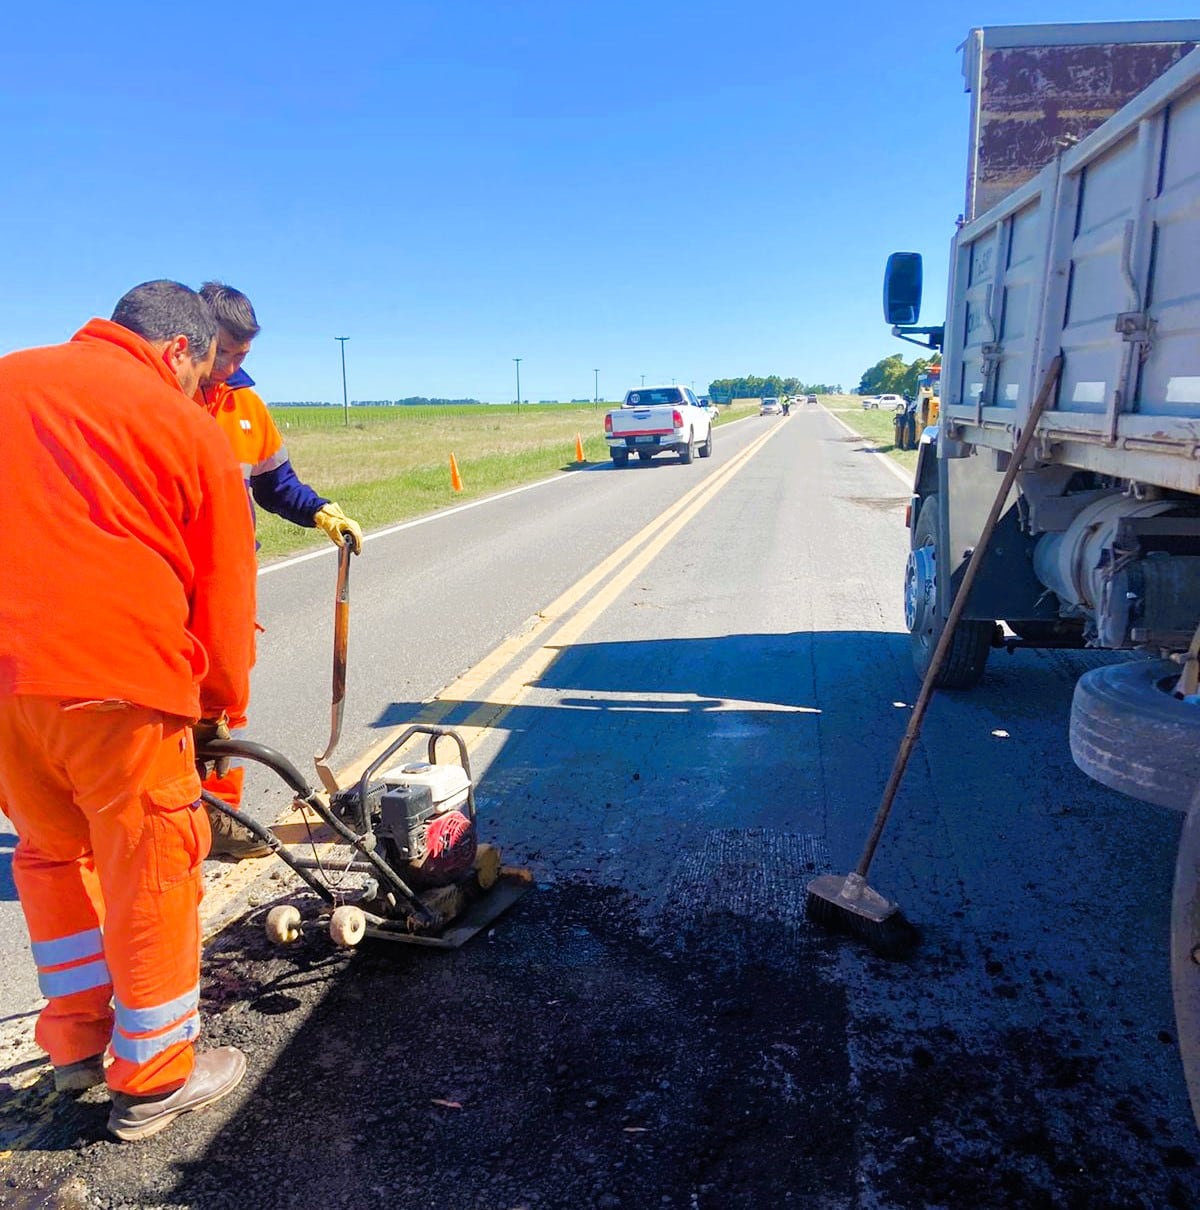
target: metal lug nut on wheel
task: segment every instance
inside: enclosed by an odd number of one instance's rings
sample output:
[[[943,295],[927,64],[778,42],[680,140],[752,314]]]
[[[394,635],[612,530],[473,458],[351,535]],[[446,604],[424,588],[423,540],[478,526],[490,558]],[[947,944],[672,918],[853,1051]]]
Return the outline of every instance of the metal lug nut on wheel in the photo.
[[[344,948],[352,948],[358,945],[364,937],[366,928],[366,917],[361,909],[353,905],[342,905],[335,909],[330,919],[329,928],[330,937],[337,946]]]
[[[280,905],[270,909],[265,922],[265,932],[268,939],[272,944],[281,945],[294,943],[301,937],[301,914],[294,905]]]

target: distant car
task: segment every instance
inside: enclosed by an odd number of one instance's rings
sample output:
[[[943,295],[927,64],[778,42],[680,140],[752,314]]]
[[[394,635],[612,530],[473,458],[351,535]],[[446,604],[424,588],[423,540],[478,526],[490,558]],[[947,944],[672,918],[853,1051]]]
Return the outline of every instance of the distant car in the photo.
[[[810,405],[817,404],[818,402],[818,398],[816,394],[808,394],[806,398],[806,403]]]
[[[883,394],[878,396],[865,398],[862,405],[863,409],[880,409],[895,410],[897,405],[904,406],[905,402],[904,397],[898,394]]]
[[[760,415],[781,415],[783,410],[779,398],[775,397],[765,397],[761,400]]]
[[[700,399],[701,406],[709,413],[711,422],[715,424],[718,421],[720,414],[718,406],[705,396]]]

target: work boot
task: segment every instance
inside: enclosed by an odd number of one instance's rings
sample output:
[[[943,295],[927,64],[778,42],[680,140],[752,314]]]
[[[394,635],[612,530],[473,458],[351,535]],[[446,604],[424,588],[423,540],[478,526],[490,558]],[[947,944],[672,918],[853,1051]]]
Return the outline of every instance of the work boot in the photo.
[[[246,1073],[247,1061],[244,1053],[234,1047],[222,1047],[196,1056],[192,1074],[184,1085],[170,1093],[143,1097],[116,1092],[112,1094],[112,1107],[107,1124],[109,1132],[122,1141],[137,1141],[151,1136],[166,1128],[178,1115],[205,1107],[220,1099],[237,1087]]]
[[[54,1083],[56,1091],[62,1093],[80,1093],[105,1082],[103,1052],[69,1064],[54,1067]]]
[[[213,857],[226,856],[238,860],[262,857],[271,854],[270,847],[246,827],[213,807],[208,812],[212,835],[212,843],[209,856]]]

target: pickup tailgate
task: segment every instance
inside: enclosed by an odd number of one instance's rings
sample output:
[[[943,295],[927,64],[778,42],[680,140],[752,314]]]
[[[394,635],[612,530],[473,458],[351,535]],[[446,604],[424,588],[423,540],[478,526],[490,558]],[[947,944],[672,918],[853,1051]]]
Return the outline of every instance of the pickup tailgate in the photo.
[[[677,409],[667,405],[658,405],[645,407],[635,406],[618,408],[610,413],[612,424],[612,436],[617,437],[633,437],[655,435],[667,435],[676,431],[675,414]]]

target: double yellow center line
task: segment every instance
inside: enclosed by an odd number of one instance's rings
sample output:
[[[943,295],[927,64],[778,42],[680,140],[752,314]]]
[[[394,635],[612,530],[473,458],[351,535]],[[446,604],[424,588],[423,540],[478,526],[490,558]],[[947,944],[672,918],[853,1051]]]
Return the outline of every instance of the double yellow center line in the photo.
[[[621,595],[702,509],[784,426],[774,425],[716,471],[697,484],[542,610],[525,630],[503,641],[494,650],[425,703],[416,722],[439,724],[464,703],[478,703],[466,718],[455,724],[470,752],[478,748],[485,735],[527,696],[562,651],[577,642],[598,617]],[[278,868],[276,861],[250,860],[231,868],[225,866],[206,890],[203,914],[205,936],[210,937],[238,914],[233,908],[252,882]],[[401,725],[338,773],[339,786],[352,785],[403,729]],[[292,807],[273,826],[287,834],[303,823],[300,811]]]

